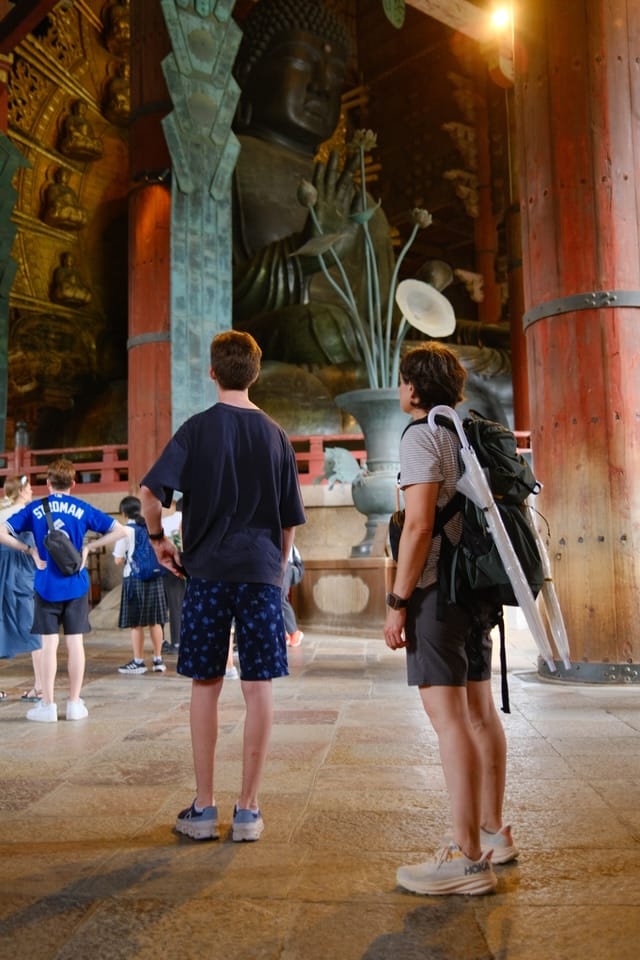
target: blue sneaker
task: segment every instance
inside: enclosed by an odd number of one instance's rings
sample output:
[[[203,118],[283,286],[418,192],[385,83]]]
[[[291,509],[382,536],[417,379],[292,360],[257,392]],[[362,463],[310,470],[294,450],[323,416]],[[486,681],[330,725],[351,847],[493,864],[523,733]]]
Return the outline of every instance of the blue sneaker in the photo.
[[[219,835],[218,822],[218,812],[216,806],[207,806],[201,811],[195,810],[195,799],[191,806],[181,811],[178,815],[175,826],[176,831],[196,840],[218,839]]]
[[[264,823],[260,811],[253,811],[249,809],[239,809],[236,804],[234,808],[233,818],[232,835],[232,841],[255,841],[259,839],[264,827]]]

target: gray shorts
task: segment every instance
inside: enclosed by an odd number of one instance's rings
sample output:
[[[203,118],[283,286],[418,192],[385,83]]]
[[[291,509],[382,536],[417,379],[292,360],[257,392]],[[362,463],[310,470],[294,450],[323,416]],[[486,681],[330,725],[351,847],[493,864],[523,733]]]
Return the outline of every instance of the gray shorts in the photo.
[[[438,587],[434,585],[424,589],[416,589],[411,597],[408,608],[405,629],[407,641],[407,670],[408,684],[412,686],[466,686],[467,681],[478,681],[491,679],[492,640],[488,632],[473,630],[471,618],[467,611],[452,604],[444,604],[442,612],[444,619],[438,620]]]

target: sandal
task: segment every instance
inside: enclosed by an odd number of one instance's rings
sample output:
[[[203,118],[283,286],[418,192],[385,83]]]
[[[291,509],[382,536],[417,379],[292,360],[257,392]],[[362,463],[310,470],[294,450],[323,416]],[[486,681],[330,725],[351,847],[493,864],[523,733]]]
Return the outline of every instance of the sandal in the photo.
[[[20,697],[21,701],[28,702],[37,702],[41,701],[42,697],[42,691],[38,691],[33,688],[25,693]]]

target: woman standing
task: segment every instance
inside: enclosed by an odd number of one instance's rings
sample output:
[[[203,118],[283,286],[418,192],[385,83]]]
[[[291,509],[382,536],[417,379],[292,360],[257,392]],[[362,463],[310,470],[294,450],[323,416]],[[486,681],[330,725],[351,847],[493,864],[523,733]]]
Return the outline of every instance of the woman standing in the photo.
[[[35,564],[34,560],[35,544],[31,533],[25,533],[18,538],[33,548],[30,556],[19,551],[13,551],[0,543],[0,658],[12,658],[20,654],[31,652],[34,675],[33,687],[22,695],[22,701],[38,702],[42,695],[40,673],[40,664],[42,649],[41,636],[30,632],[33,621],[33,602]],[[31,485],[27,477],[7,477],[4,487],[4,497],[0,504],[0,524],[31,501],[33,496]]]
[[[450,806],[451,833],[433,860],[399,868],[397,876],[398,885],[420,894],[481,894],[493,891],[498,883],[491,863],[507,863],[518,855],[509,827],[501,824],[506,768],[506,742],[491,692],[491,640],[488,629],[476,623],[467,611],[451,603],[439,610],[437,580],[441,537],[432,535],[437,507],[443,507],[454,494],[460,472],[458,435],[445,428],[432,431],[424,419],[435,405],[444,404],[453,407],[462,400],[466,373],[453,352],[441,343],[432,341],[407,353],[400,364],[400,406],[413,420],[402,436],[400,447],[400,484],[405,500],[405,522],[400,540],[393,592],[387,596],[388,609],[384,627],[385,642],[392,649],[406,648],[408,684],[418,687],[424,708],[437,735]],[[458,513],[444,526],[449,540],[459,542],[462,521]]]

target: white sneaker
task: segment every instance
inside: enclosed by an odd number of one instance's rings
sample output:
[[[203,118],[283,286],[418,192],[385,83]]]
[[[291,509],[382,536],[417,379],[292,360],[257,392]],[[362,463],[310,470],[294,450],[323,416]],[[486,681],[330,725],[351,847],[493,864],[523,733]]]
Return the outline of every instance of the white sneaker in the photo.
[[[88,715],[88,711],[83,700],[79,699],[76,701],[67,700],[66,713],[66,720],[80,720],[86,718]]]
[[[495,833],[491,833],[481,828],[480,835],[482,852],[492,849],[492,864],[499,865],[513,861],[518,857],[519,851],[514,842],[513,839],[510,825],[506,825]]]
[[[155,672],[166,672],[166,666],[162,659],[163,658],[153,658],[153,662],[152,671]]]
[[[497,885],[497,878],[491,866],[491,851],[482,854],[479,860],[473,861],[466,857],[455,843],[451,842],[439,851],[433,861],[410,866],[400,867],[397,872],[397,884],[417,894],[432,895],[463,894],[474,895],[489,893],[495,890]]]
[[[46,704],[41,700],[36,706],[28,711],[26,715],[27,719],[32,721],[48,723],[53,722],[57,722],[57,705],[54,703]]]
[[[225,670],[224,679],[239,679],[239,674],[237,669],[235,665],[230,667]]]

